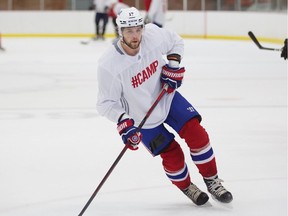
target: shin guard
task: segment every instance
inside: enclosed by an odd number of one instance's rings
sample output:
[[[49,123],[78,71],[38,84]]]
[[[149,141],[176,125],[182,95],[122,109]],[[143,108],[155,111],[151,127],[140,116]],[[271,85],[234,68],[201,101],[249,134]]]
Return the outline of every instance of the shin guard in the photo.
[[[169,147],[163,152],[160,155],[162,159],[162,161],[163,167],[167,176],[173,184],[182,190],[186,189],[190,184],[190,177],[188,169],[186,164],[185,161],[183,152],[179,144],[174,140],[173,140]]]
[[[200,124],[198,120],[194,118],[187,122],[184,126],[180,131],[179,134],[181,138],[185,139],[185,140],[187,144],[190,149],[190,154],[193,161],[197,167],[200,173],[203,177],[208,177],[215,176],[217,173],[217,169],[214,152],[209,142],[209,137],[206,131]]]

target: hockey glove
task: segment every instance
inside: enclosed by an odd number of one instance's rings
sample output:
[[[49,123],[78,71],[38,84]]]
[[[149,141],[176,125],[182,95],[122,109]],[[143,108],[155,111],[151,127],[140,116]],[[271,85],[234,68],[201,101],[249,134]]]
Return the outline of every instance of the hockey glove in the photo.
[[[170,93],[181,86],[184,75],[185,69],[184,67],[178,68],[173,68],[166,64],[166,65],[162,67],[162,71],[161,78],[162,88],[165,84],[169,84],[168,85],[167,93]]]
[[[142,138],[142,134],[140,132],[136,132],[137,128],[134,125],[134,120],[131,118],[126,118],[118,122],[117,127],[117,129],[124,143],[124,144],[128,145],[128,148],[132,150],[136,150],[138,149],[138,145],[140,142]]]
[[[285,61],[287,58],[287,39],[285,39],[284,43],[284,47],[282,48],[281,57],[283,57]]]

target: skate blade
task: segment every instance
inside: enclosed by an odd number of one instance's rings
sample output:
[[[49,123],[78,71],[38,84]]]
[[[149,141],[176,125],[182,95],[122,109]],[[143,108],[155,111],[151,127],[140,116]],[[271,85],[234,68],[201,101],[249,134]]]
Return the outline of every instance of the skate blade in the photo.
[[[222,207],[229,209],[233,209],[232,201],[233,201],[233,199],[230,203],[219,202],[221,201],[217,200],[214,196],[211,196],[212,198],[215,202],[217,204]]]
[[[206,203],[198,207],[212,207],[212,205],[210,201],[208,200]]]

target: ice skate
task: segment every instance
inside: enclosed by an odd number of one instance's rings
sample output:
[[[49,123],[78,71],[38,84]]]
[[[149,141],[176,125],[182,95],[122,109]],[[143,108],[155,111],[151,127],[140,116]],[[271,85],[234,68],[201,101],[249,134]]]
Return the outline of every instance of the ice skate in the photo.
[[[208,200],[209,199],[208,195],[200,190],[197,186],[192,183],[191,183],[189,187],[186,189],[181,191],[188,197],[188,198],[192,200],[193,203],[197,205],[201,205],[205,204]]]
[[[207,186],[207,188],[209,192],[213,197],[214,198],[220,202],[225,203],[230,203],[233,199],[233,197],[231,193],[225,189],[221,182],[223,182],[223,180],[219,179],[217,175],[214,179],[204,179],[205,182]]]

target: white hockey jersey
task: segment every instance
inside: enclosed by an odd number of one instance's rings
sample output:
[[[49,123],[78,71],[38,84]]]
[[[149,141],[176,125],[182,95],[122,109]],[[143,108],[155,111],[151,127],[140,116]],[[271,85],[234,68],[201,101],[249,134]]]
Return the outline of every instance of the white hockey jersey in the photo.
[[[95,11],[99,13],[107,13],[107,8],[109,8],[111,4],[110,1],[111,0],[94,0],[93,2],[95,6]]]
[[[153,24],[147,24],[143,32],[140,46],[140,50],[138,54],[134,56],[127,55],[122,48],[119,41],[108,49],[98,61],[98,90],[97,109],[100,115],[103,115],[116,123],[121,114],[125,112],[134,119],[136,127],[138,126],[158,96],[161,90],[161,85],[160,78],[162,67],[167,62],[164,58],[168,54],[176,53],[182,56],[184,51],[184,46],[183,39],[177,34],[166,29],[160,28]],[[142,128],[153,128],[164,122],[169,112],[174,93],[164,95],[147,120]]]

